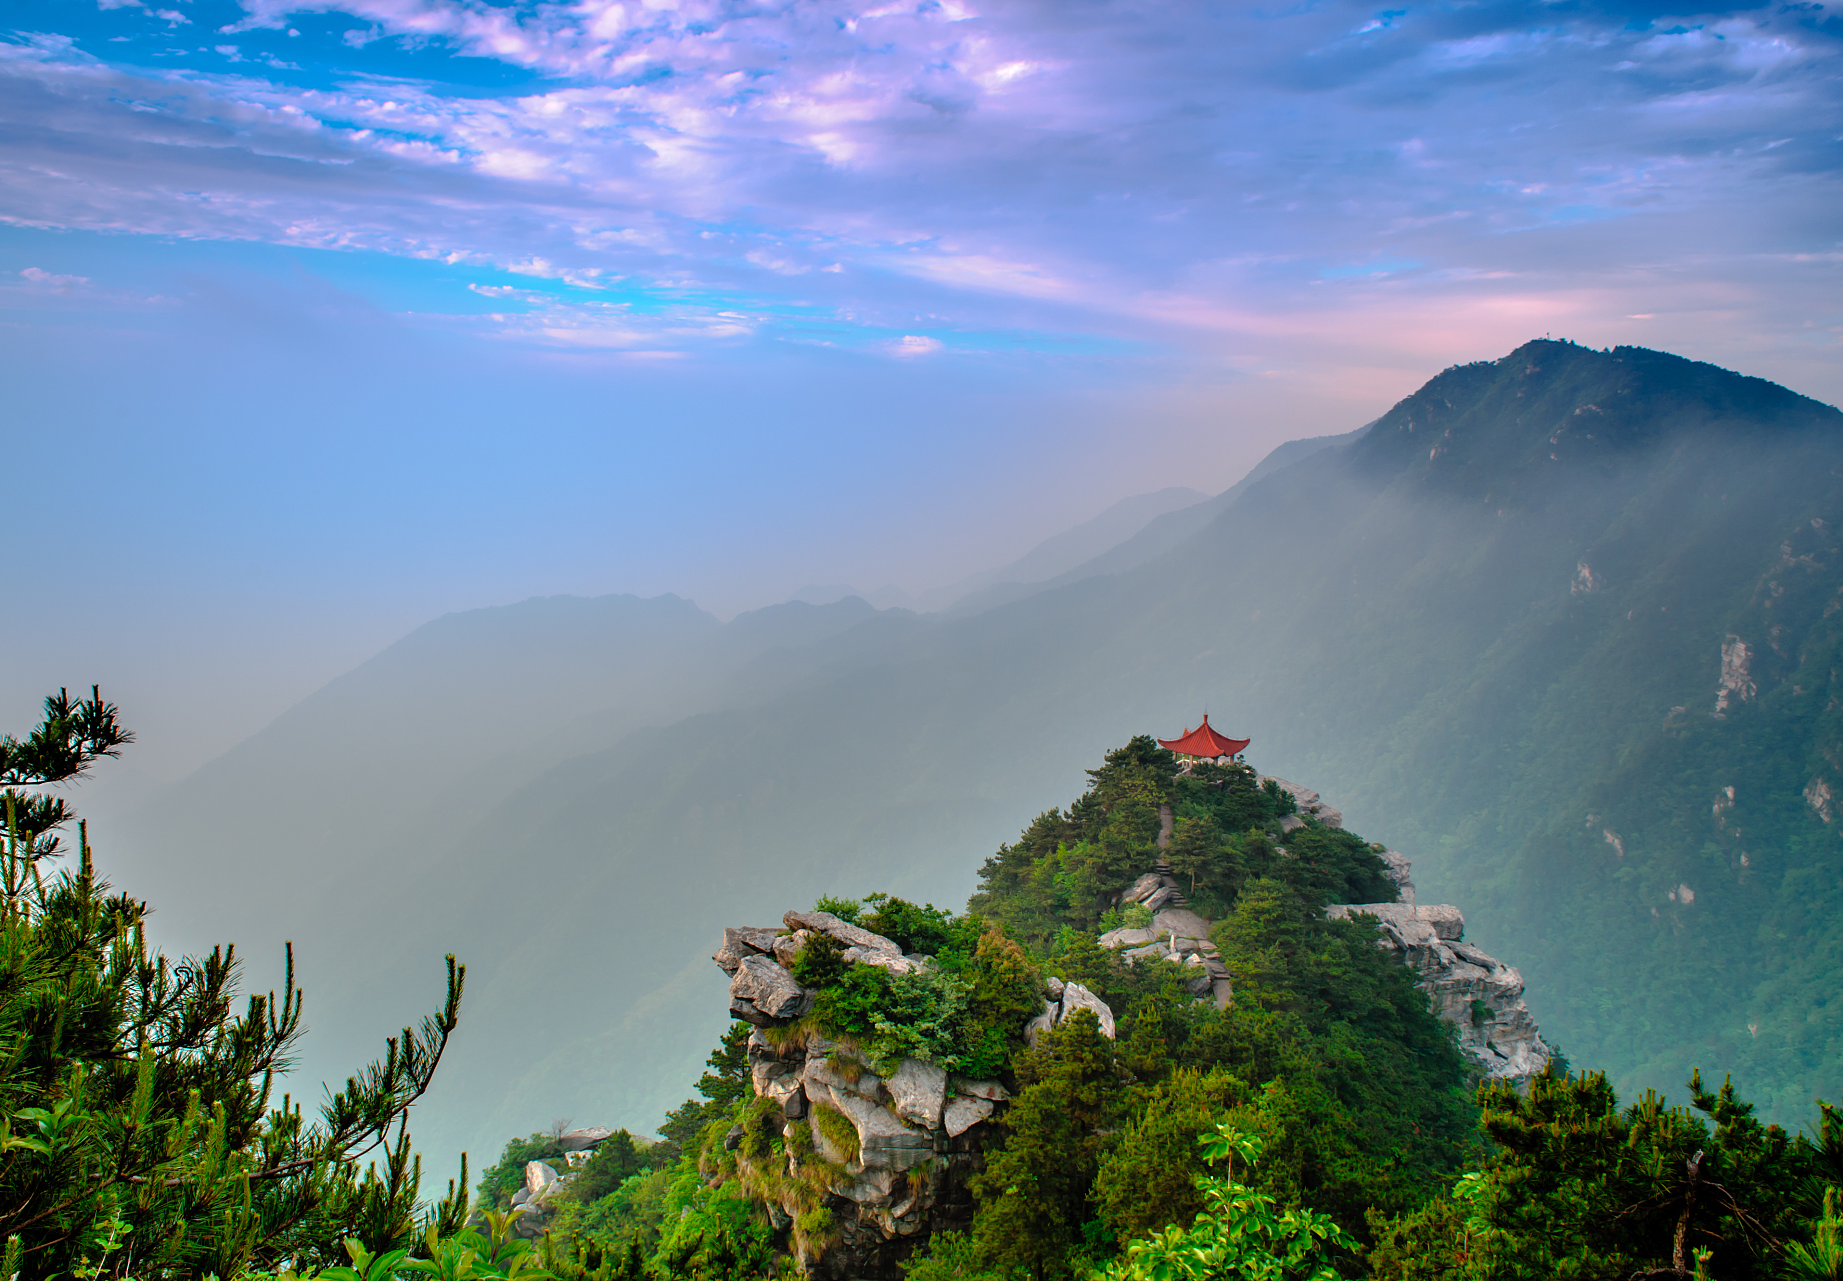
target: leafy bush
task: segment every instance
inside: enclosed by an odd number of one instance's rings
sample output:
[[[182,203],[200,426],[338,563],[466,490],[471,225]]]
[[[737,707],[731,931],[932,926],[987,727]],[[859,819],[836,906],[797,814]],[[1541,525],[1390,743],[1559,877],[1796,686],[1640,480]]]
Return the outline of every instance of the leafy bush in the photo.
[[[677,1146],[669,1143],[646,1144],[639,1142],[623,1128],[603,1141],[577,1172],[569,1187],[569,1196],[582,1203],[592,1202],[617,1190],[630,1178],[671,1163],[678,1155]]]
[[[863,904],[860,900],[842,899],[823,895],[815,905],[815,910],[832,914],[849,923],[858,924],[863,910]]]
[[[1354,1252],[1358,1244],[1328,1216],[1304,1208],[1282,1210],[1274,1198],[1234,1180],[1234,1160],[1251,1167],[1262,1155],[1260,1138],[1242,1133],[1226,1122],[1199,1139],[1208,1161],[1225,1165],[1222,1177],[1204,1176],[1198,1183],[1206,1206],[1187,1230],[1174,1225],[1128,1244],[1124,1256],[1096,1275],[1096,1281],[1212,1281],[1216,1278],[1243,1277],[1277,1281],[1341,1281],[1332,1260],[1334,1251]]]
[[[876,905],[876,912],[860,921],[863,927],[892,940],[905,954],[914,953],[936,955],[951,943],[956,936],[955,923],[951,916],[930,904],[920,906],[882,894],[872,894],[866,901]]]

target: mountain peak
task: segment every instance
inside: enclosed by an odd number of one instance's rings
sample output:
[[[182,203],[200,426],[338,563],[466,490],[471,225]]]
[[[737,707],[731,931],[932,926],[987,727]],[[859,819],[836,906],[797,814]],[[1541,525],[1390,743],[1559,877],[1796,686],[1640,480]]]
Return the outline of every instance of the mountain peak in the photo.
[[[1394,406],[1354,448],[1353,459],[1364,471],[1482,495],[1533,491],[1554,480],[1611,472],[1634,456],[1666,443],[1697,437],[1729,443],[1843,426],[1843,413],[1773,383],[1667,353],[1636,347],[1594,349],[1563,340],[1537,339],[1496,360],[1451,367]]]

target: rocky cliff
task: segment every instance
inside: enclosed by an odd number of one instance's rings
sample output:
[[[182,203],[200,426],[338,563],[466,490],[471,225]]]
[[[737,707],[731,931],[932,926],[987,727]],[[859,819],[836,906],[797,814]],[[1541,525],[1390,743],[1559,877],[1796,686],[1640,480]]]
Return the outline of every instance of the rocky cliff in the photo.
[[[989,1122],[1009,1097],[998,1081],[968,1079],[918,1059],[903,1059],[878,1074],[862,1049],[828,1038],[804,1020],[817,994],[802,987],[790,969],[793,959],[817,933],[843,946],[843,959],[903,974],[935,964],[930,956],[904,955],[893,941],[827,913],[789,911],[780,927],[727,928],[713,958],[731,978],[731,1013],[755,1026],[748,1043],[754,1101],[725,1139],[746,1188],[761,1200],[775,1226],[790,1229],[796,1263],[804,1274],[824,1278],[898,1278],[901,1263],[934,1231],[965,1231],[974,1207],[967,1181],[980,1169]],[[1093,1008],[1109,1036],[1113,1030],[1112,1011],[1079,984],[1055,985],[1038,1024],[1046,1026],[1078,1008]]]
[[[934,1231],[965,1231],[975,1209],[969,1187],[1009,1096],[1000,1081],[965,1078],[919,1058],[876,1064],[859,1046],[828,1037],[810,1018],[818,994],[795,978],[795,958],[820,935],[837,945],[844,961],[906,975],[935,966],[932,956],[904,953],[894,941],[826,912],[789,911],[780,926],[727,928],[713,958],[730,978],[730,1013],[754,1026],[748,1045],[754,1098],[725,1139],[741,1180],[777,1227],[789,1229],[801,1273],[830,1280],[899,1278],[902,1265]],[[1462,941],[1463,919],[1456,907],[1415,905],[1409,860],[1391,850],[1379,854],[1398,888],[1399,902],[1333,905],[1326,913],[1334,919],[1366,914],[1378,920],[1384,947],[1401,952],[1442,1017],[1457,1028],[1461,1046],[1490,1077],[1524,1081],[1552,1057],[1523,1001],[1519,972]],[[1131,964],[1165,959],[1185,968],[1193,997],[1225,1009],[1233,999],[1233,978],[1210,937],[1214,923],[1191,909],[1162,852],[1172,829],[1167,810],[1155,863],[1120,895],[1118,906],[1135,924],[1114,929],[1098,940]],[[1105,1036],[1115,1035],[1113,1011],[1083,985],[1050,977],[1044,985],[1040,1012],[1023,1029],[1028,1040],[1082,1009],[1092,1010]],[[1307,789],[1276,779],[1306,817],[1281,823],[1281,837],[1311,823],[1339,827],[1342,817]]]

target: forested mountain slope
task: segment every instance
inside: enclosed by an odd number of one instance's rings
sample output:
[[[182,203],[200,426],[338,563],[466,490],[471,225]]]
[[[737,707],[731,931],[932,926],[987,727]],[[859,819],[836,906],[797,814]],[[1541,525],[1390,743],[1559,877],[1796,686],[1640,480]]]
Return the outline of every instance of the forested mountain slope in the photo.
[[[345,915],[333,974],[309,977],[353,1025],[425,998],[406,987],[425,957],[456,949],[471,966],[467,1018],[418,1138],[477,1147],[558,1114],[640,1127],[658,1118],[716,1033],[717,988],[702,941],[758,904],[877,889],[943,903],[964,897],[976,857],[1031,820],[1026,798],[1076,795],[1084,768],[1127,728],[1170,735],[1207,705],[1216,724],[1254,740],[1264,767],[1319,786],[1352,826],[1411,855],[1424,900],[1464,903],[1472,938],[1523,967],[1536,1017],[1574,1060],[1609,1067],[1623,1093],[1640,1083],[1678,1088],[1692,1066],[1739,1072],[1773,1115],[1802,1122],[1812,1096],[1840,1094],[1827,997],[1838,949],[1833,788],[1839,783],[1830,682],[1841,571],[1831,540],[1843,513],[1843,414],[1770,384],[1659,353],[1543,342],[1438,376],[1360,436],[1255,481],[1215,521],[1165,556],[954,621],[877,614],[827,637],[756,658],[709,710],[549,768],[430,856],[408,916],[392,895]],[[1730,692],[1718,719],[1726,646]]]

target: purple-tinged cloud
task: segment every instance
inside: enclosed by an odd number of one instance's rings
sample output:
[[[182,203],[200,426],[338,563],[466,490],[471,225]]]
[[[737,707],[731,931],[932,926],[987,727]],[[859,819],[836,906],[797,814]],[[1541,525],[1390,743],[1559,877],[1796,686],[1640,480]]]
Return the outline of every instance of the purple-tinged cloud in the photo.
[[[0,49],[0,214],[22,225],[356,249],[526,273],[591,291],[615,281],[689,311],[767,314],[749,330],[772,333],[777,303],[864,327],[870,347],[951,331],[1081,332],[1217,355],[1227,343],[1261,364],[1302,337],[1361,346],[1365,327],[1426,354],[1484,330],[1495,345],[1562,323],[1644,341],[1631,316],[1742,317],[1760,333],[1819,327],[1835,342],[1836,310],[1817,301],[1835,281],[1842,43],[1836,21],[1809,7],[1682,12],[1512,3],[1378,10],[1346,3],[1279,11],[1117,3],[485,4],[437,0],[247,1],[215,40],[281,39],[315,77],[250,74],[262,49],[201,50],[171,67],[124,61],[64,32],[24,34]],[[394,44],[408,73],[387,78],[347,65],[352,45],[323,31],[314,50],[281,34],[315,14],[368,46]],[[484,59],[538,78],[511,92],[456,91],[445,77],[456,59]],[[724,325],[699,322],[680,338],[734,337]],[[571,330],[533,315],[507,332]],[[1804,281],[1774,276],[1792,258],[1809,264]]]

